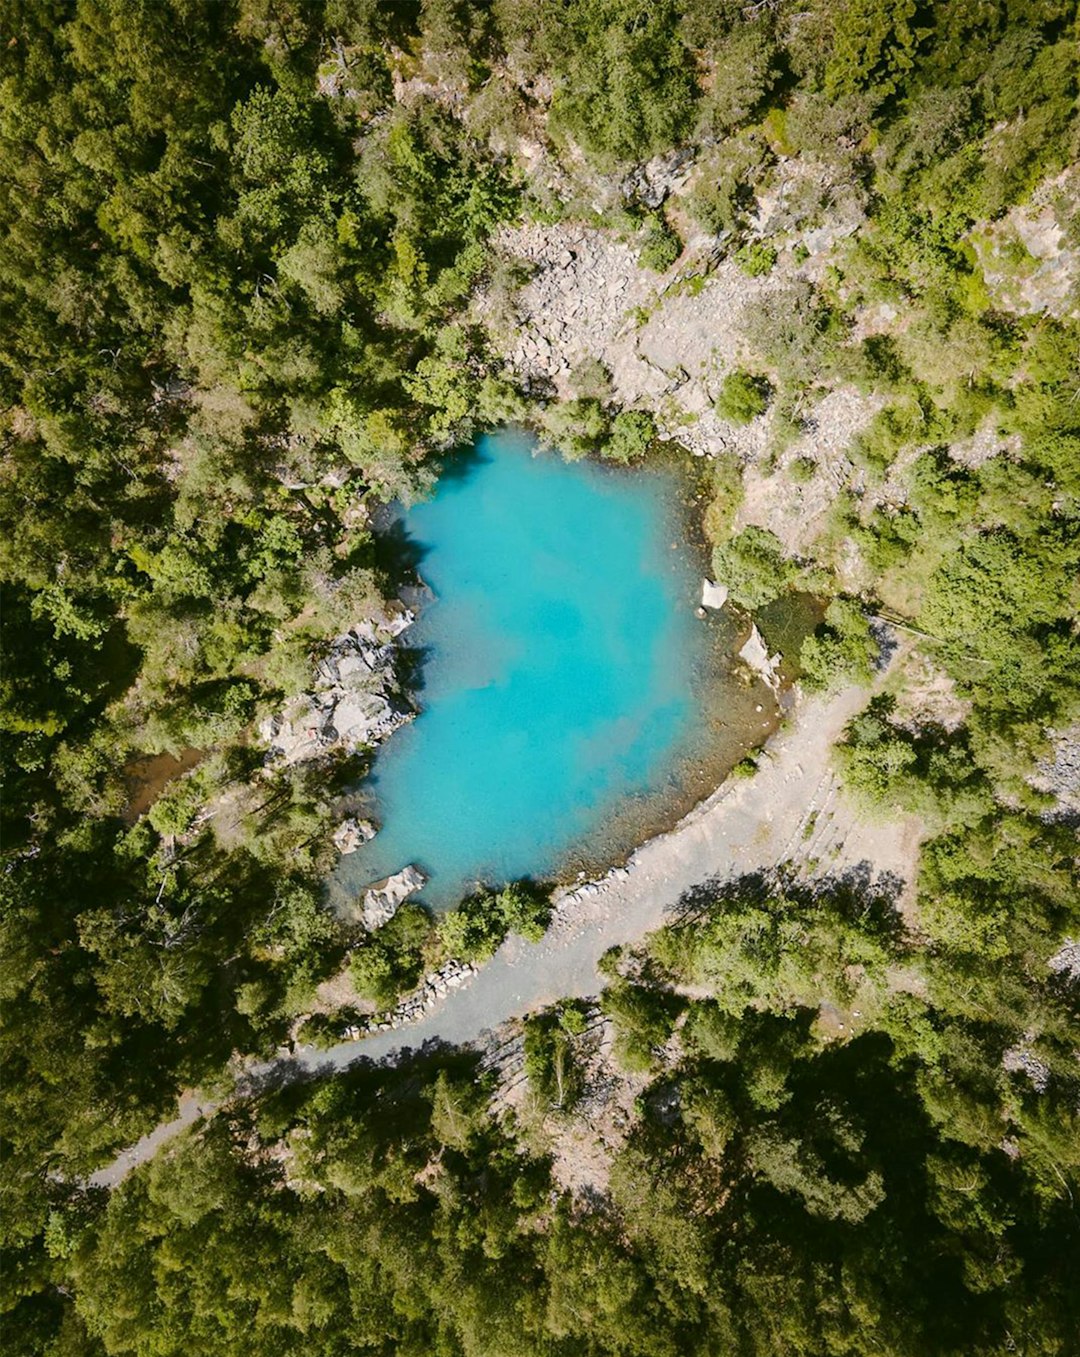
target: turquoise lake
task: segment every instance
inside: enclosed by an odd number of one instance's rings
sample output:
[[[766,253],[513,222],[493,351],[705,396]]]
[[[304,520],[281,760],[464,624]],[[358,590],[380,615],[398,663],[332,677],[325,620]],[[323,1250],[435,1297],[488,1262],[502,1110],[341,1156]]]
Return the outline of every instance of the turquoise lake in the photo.
[[[540,454],[527,436],[503,431],[487,437],[441,480],[432,499],[406,511],[402,521],[430,593],[404,641],[423,652],[418,718],[382,744],[363,789],[368,811],[381,827],[375,839],[341,862],[331,889],[342,903],[372,882],[415,862],[430,878],[420,898],[437,909],[454,905],[475,886],[593,866],[631,844],[643,821],[688,788],[678,766],[702,740],[702,678],[716,645],[716,626],[694,616],[702,570],[680,519],[680,478],[673,470],[627,471]]]

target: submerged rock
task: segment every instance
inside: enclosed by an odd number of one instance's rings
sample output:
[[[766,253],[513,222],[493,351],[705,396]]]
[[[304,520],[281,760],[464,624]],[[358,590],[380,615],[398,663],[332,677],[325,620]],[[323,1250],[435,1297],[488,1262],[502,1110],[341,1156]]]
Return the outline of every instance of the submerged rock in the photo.
[[[332,841],[342,856],[354,853],[363,843],[372,839],[377,832],[374,824],[369,820],[361,820],[350,817],[343,820],[334,831]]]
[[[422,888],[427,879],[424,873],[414,865],[408,865],[397,873],[373,884],[364,894],[360,922],[365,929],[372,931],[392,919],[403,902],[411,895]]]

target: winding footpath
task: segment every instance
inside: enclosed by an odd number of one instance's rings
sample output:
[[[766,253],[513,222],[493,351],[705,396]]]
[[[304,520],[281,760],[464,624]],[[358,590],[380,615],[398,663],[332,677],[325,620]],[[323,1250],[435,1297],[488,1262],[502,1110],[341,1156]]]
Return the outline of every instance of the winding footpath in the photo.
[[[831,764],[830,753],[848,721],[865,705],[869,695],[864,687],[849,687],[832,694],[802,699],[787,728],[779,730],[760,753],[758,771],[751,779],[731,778],[669,832],[645,843],[629,860],[626,871],[608,876],[589,893],[569,892],[558,902],[552,927],[538,944],[511,937],[466,987],[454,990],[412,1024],[325,1050],[298,1048],[294,1054],[243,1069],[236,1086],[241,1094],[268,1083],[341,1070],[360,1059],[381,1060],[432,1042],[466,1046],[508,1021],[562,998],[595,996],[604,986],[596,963],[613,946],[634,943],[663,924],[666,915],[689,890],[706,882],[792,862],[808,876],[860,871],[892,880],[898,888],[912,880],[918,847],[918,825],[911,817],[872,824],[859,817],[845,798]],[[91,1185],[114,1186],[180,1131],[214,1111],[218,1103],[188,1093],[180,1100],[178,1117],[156,1129],[88,1179]]]

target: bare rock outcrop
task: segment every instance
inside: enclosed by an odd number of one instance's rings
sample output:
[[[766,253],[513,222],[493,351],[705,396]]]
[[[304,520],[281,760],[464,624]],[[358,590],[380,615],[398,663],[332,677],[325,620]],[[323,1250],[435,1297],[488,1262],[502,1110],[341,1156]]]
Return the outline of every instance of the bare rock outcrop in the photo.
[[[400,871],[372,885],[364,894],[360,922],[365,929],[373,931],[393,918],[403,902],[423,887],[427,879],[424,873],[414,865],[408,865]]]
[[[622,189],[624,196],[628,198],[636,197],[647,207],[653,209],[659,207],[672,192],[676,191],[685,184],[693,168],[693,151],[688,148],[681,148],[656,156],[645,164],[634,169],[623,182]]]
[[[1024,315],[1049,315],[1075,319],[1080,313],[1080,253],[1070,241],[1067,221],[1080,202],[1080,172],[1075,165],[1037,186],[1027,203],[1015,205],[997,221],[978,224],[968,235],[992,298],[1002,309]]]
[[[778,653],[770,656],[763,638],[755,625],[751,629],[750,636],[739,651],[739,657],[749,669],[772,689],[776,691],[779,685],[779,668],[783,657]]]
[[[376,834],[376,827],[371,820],[348,817],[339,823],[332,836],[332,840],[340,855],[344,856],[355,852],[362,844],[371,840]]]
[[[1004,1052],[1002,1059],[1002,1068],[1009,1073],[1022,1075],[1028,1080],[1036,1092],[1043,1093],[1049,1086],[1051,1071],[1048,1065],[1034,1054],[1029,1045],[1034,1039],[1034,1032],[1028,1032],[1021,1043],[1016,1044]]]
[[[1060,949],[1048,962],[1048,967],[1052,973],[1063,978],[1073,984],[1080,983],[1080,941],[1073,939],[1066,939]]]
[[[1057,814],[1075,817],[1080,811],[1080,723],[1075,723],[1067,728],[1048,732],[1051,743],[1051,754],[1039,762],[1030,783],[1037,789],[1054,797],[1057,804]]]
[[[397,677],[395,640],[414,620],[414,614],[407,610],[383,622],[363,621],[334,640],[327,655],[317,663],[313,688],[290,703],[283,712],[263,722],[258,733],[269,744],[269,759],[288,765],[316,758],[337,749],[351,752],[375,745],[413,718]]]

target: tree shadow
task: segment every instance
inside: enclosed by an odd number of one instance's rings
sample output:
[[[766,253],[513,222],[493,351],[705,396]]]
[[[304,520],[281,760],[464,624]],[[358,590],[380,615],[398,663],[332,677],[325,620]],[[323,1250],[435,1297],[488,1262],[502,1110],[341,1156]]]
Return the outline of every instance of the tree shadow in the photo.
[[[388,592],[427,589],[419,569],[431,548],[412,534],[407,525],[407,511],[398,501],[378,507],[371,518],[372,540],[370,547],[370,563],[385,583]],[[439,465],[438,482],[440,489],[464,480],[479,466],[489,464],[494,459],[481,450],[478,441],[457,447],[445,453]],[[415,604],[422,604],[423,599],[418,597]]]
[[[492,463],[494,458],[482,450],[479,439],[460,445],[445,453],[439,462],[439,485],[451,485],[463,481],[478,467]]]
[[[899,942],[906,929],[897,905],[906,883],[894,873],[886,871],[875,874],[872,864],[864,860],[838,873],[808,881],[799,877],[786,865],[729,878],[715,876],[685,892],[667,914],[667,922],[679,926],[703,922],[724,909],[750,905],[767,910],[788,905],[807,910],[828,909],[849,922]]]
[[[722,900],[731,904],[763,901],[776,891],[779,883],[777,874],[760,870],[733,878],[716,875],[687,890],[667,912],[666,921],[676,924],[689,924],[703,920],[712,914]]]
[[[887,670],[899,646],[899,640],[896,629],[890,624],[882,620],[872,620],[869,625],[870,633],[878,647],[878,655],[874,665],[876,671],[882,673]]]
[[[373,537],[371,549],[371,565],[393,592],[402,587],[421,587],[420,565],[430,549],[409,533],[399,512],[387,510],[373,518]]]
[[[395,671],[401,686],[411,698],[423,691],[426,682],[425,670],[432,653],[431,646],[398,646],[395,656]]]
[[[429,1038],[415,1047],[406,1047],[378,1058],[363,1054],[363,1043],[358,1041],[355,1056],[343,1064],[332,1059],[328,1052],[325,1059],[310,1064],[291,1056],[281,1057],[260,1069],[246,1071],[237,1081],[228,1099],[230,1103],[261,1099],[275,1094],[303,1100],[306,1088],[332,1079],[357,1092],[369,1090],[374,1094],[381,1093],[387,1084],[399,1081],[402,1075],[420,1075],[443,1070],[480,1077],[481,1055],[479,1050],[458,1046],[439,1038]]]

